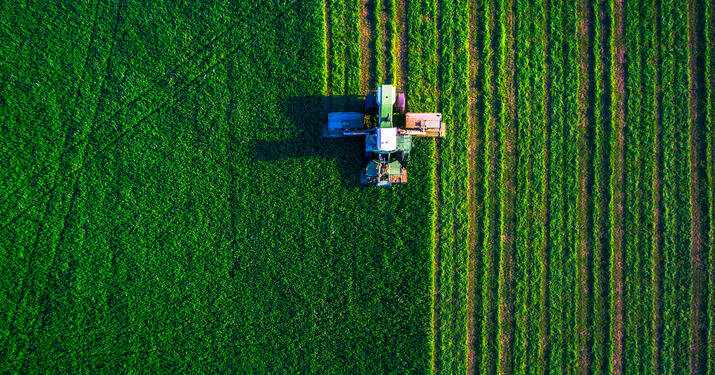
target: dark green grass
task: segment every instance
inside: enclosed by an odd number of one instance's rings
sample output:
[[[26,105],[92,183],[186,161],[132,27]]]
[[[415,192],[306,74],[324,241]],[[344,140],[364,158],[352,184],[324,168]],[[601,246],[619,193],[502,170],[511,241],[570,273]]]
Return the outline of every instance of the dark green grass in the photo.
[[[325,117],[323,91],[325,85],[322,2],[285,5],[246,2],[220,5],[186,4],[181,8],[122,2],[79,9],[1,9],[3,54],[2,66],[2,154],[8,168],[2,167],[0,250],[0,312],[0,372],[68,372],[114,373],[129,368],[139,372],[238,373],[421,373],[429,369],[431,175],[430,146],[418,141],[409,164],[410,184],[390,189],[364,188],[357,185],[361,142],[320,139],[320,127]],[[360,57],[348,50],[351,61]],[[349,78],[345,88],[356,88]]]

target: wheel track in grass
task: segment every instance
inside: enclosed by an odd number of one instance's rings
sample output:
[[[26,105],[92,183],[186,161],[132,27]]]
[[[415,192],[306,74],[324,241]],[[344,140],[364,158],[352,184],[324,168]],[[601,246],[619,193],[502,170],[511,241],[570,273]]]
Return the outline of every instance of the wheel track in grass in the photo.
[[[618,375],[623,374],[624,322],[624,291],[623,278],[624,266],[623,262],[624,238],[625,173],[624,172],[625,160],[626,92],[625,81],[627,75],[625,61],[624,15],[623,0],[611,0],[613,37],[611,47],[612,76],[611,81],[613,85],[612,102],[613,109],[611,113],[613,131],[611,139],[611,145],[614,149],[610,159],[614,170],[611,176],[611,202],[610,206],[611,220],[611,279],[610,283],[611,303],[611,313],[612,318],[610,338],[611,342],[610,355],[610,373]]]
[[[93,122],[89,127],[89,130],[85,136],[76,140],[68,145],[59,157],[64,158],[70,150],[76,147],[81,143],[90,141],[103,126],[117,118],[123,112],[130,108],[137,108],[142,101],[142,98],[147,97],[151,91],[160,89],[159,85],[169,87],[160,87],[171,91],[172,87],[181,86],[174,78],[177,72],[194,60],[199,56],[202,56],[202,60],[211,59],[216,54],[220,54],[220,50],[213,54],[212,46],[214,46],[232,32],[239,25],[238,23],[228,27],[226,30],[213,37],[185,60],[178,64],[168,73],[154,77],[150,81],[149,87],[140,93],[120,104],[112,114],[98,121]],[[4,228],[14,223],[22,216],[30,210],[31,204],[27,208],[19,210],[8,220],[1,225]],[[19,184],[17,188],[7,196],[0,206],[4,206],[12,201],[12,197],[18,192],[23,184]],[[26,179],[28,180],[35,178],[46,172],[51,165],[47,164],[36,173]],[[238,48],[234,48],[223,54],[218,60],[223,61],[238,50]],[[39,196],[44,197],[53,192],[57,186],[57,182],[53,182],[49,189]],[[120,2],[118,5],[120,10],[123,3],[126,7],[126,2]],[[191,75],[186,73],[186,77],[180,77],[185,79],[189,79]],[[141,111],[135,116],[142,116]],[[207,73],[208,69],[201,73],[203,74]],[[212,64],[211,67],[215,66],[217,64]]]
[[[690,232],[691,260],[690,343],[689,370],[693,375],[707,372],[707,333],[706,310],[707,291],[702,286],[707,284],[707,247],[708,228],[711,224],[707,212],[707,164],[706,149],[707,143],[704,138],[707,137],[706,113],[704,91],[707,84],[704,68],[706,63],[704,54],[708,47],[705,43],[705,9],[702,1],[688,0],[688,29],[689,111],[689,159],[691,214],[691,228]]]
[[[64,241],[68,223],[78,195],[77,185],[78,175],[71,173],[67,176],[70,180],[68,184],[68,191],[64,195],[60,189],[57,197],[55,197],[56,187],[61,186],[61,182],[53,182],[53,186],[47,194],[50,198],[46,201],[44,219],[50,214],[53,201],[59,205],[58,212],[60,223],[56,228],[50,227],[56,235],[52,235],[49,239],[58,238],[50,243],[49,258],[46,266],[46,270],[42,276],[34,275],[31,280],[40,279],[45,280],[40,284],[39,291],[35,296],[40,296],[39,301],[46,299],[49,270],[55,262],[57,250]],[[82,76],[78,84],[74,101],[74,114],[70,125],[63,141],[62,159],[74,150],[76,155],[70,160],[63,160],[58,168],[63,171],[67,169],[71,170],[74,158],[78,158],[79,163],[83,163],[87,137],[80,137],[84,140],[84,144],[76,145],[74,139],[78,132],[81,136],[85,122],[76,119],[88,112],[80,113],[78,101],[82,93],[82,84],[86,79],[90,62],[89,56],[94,52],[93,47],[97,31],[97,21],[99,10],[98,2],[94,8],[91,33],[85,55]],[[39,312],[37,318],[33,323],[31,328],[33,332],[30,339],[26,341],[24,349],[16,356],[21,363],[26,350],[31,346],[33,339],[37,339],[37,331],[42,324],[43,318]],[[113,36],[113,42],[109,50],[109,57],[116,44],[116,38],[121,18],[123,6],[118,4]],[[102,94],[95,104],[93,112],[95,122],[98,115],[103,96]],[[32,249],[38,249],[44,230],[40,229],[33,245]],[[26,295],[16,305],[21,306],[28,305],[22,301],[28,296]],[[102,76],[98,86],[102,87],[104,75]],[[40,223],[40,228],[44,228],[45,220]],[[108,66],[108,61],[104,59],[104,64]],[[63,195],[67,201],[62,199]],[[14,315],[18,315],[16,310]]]
[[[160,102],[147,113],[143,115],[131,125],[120,131],[116,137],[99,148],[94,154],[87,158],[75,168],[70,171],[69,174],[74,174],[83,170],[86,166],[96,155],[100,155],[106,150],[119,142],[126,136],[134,131],[136,126],[142,123],[148,118],[167,105],[170,106],[176,101],[176,97],[181,93],[187,92],[200,78],[204,78],[213,71],[214,68],[236,53],[241,52],[240,46],[232,49],[195,76],[185,84],[173,89],[169,95]],[[28,208],[17,215],[3,225],[3,227],[10,225],[22,215],[30,209]],[[53,192],[57,188],[57,183],[46,192],[43,197]]]

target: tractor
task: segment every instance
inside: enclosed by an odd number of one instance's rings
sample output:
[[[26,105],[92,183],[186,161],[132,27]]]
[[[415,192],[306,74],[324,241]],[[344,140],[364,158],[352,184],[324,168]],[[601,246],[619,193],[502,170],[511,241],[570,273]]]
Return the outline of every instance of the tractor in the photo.
[[[388,186],[407,182],[407,171],[403,163],[407,162],[412,146],[412,137],[430,137],[443,138],[445,134],[445,126],[440,113],[406,113],[406,95],[391,84],[384,84],[375,90],[371,90],[364,98],[364,113],[354,112],[334,112],[328,114],[328,121],[324,128],[324,137],[346,137],[365,136],[365,153],[366,163],[361,173],[360,183],[381,186]],[[398,128],[398,123],[404,125]]]

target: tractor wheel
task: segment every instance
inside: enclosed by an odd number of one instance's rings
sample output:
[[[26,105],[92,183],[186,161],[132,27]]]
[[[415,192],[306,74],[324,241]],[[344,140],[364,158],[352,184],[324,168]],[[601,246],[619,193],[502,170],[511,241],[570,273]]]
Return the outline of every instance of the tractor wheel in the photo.
[[[397,96],[395,106],[395,112],[400,114],[404,114],[406,111],[406,101],[405,94],[403,93],[398,93]]]
[[[375,113],[377,105],[376,106],[375,95],[372,93],[370,93],[366,95],[364,105],[364,113],[370,115]]]

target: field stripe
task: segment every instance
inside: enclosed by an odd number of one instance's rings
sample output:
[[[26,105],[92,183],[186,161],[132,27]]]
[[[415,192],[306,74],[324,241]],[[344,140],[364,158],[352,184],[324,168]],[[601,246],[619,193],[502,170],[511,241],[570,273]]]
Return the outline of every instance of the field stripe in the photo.
[[[653,292],[652,310],[653,316],[652,367],[654,374],[660,374],[662,361],[661,357],[662,349],[663,325],[663,288],[662,284],[663,272],[663,210],[662,197],[663,193],[662,180],[663,167],[662,124],[662,49],[661,45],[662,33],[661,5],[660,0],[654,0],[654,19],[657,19],[653,41],[654,51],[655,83],[653,99],[654,113],[654,124],[653,162],[654,166],[653,175],[653,208],[654,212],[653,221],[652,286]]]
[[[691,220],[690,233],[690,257],[692,273],[690,291],[690,348],[689,369],[691,374],[702,374],[707,370],[706,354],[707,331],[706,310],[707,291],[702,286],[707,284],[707,249],[709,219],[707,213],[707,188],[703,189],[706,185],[707,179],[706,151],[707,143],[702,141],[707,137],[705,119],[706,114],[704,89],[707,84],[704,70],[705,66],[705,54],[708,48],[705,43],[705,12],[704,5],[701,1],[688,0],[688,83],[690,162],[690,216]]]
[[[623,374],[624,318],[624,245],[625,163],[626,83],[625,58],[626,50],[624,36],[624,9],[622,0],[610,0],[610,5],[612,16],[611,21],[613,36],[611,47],[611,60],[612,68],[611,72],[612,98],[611,124],[612,128],[611,137],[611,165],[613,169],[610,186],[611,193],[610,210],[611,215],[610,244],[611,249],[610,308],[611,321],[610,334],[610,365],[609,369],[612,374]]]
[[[498,357],[497,372],[501,374],[509,374],[513,372],[513,346],[515,326],[514,303],[514,286],[515,218],[517,145],[518,140],[516,129],[516,103],[517,89],[515,79],[515,73],[516,63],[514,34],[516,30],[516,25],[514,5],[504,0],[500,0],[501,18],[500,26],[501,30],[499,50],[503,58],[500,62],[500,68],[499,93],[504,103],[501,108],[500,119],[502,153],[501,168],[503,172],[500,177],[501,192],[500,197],[502,207],[500,220],[501,228],[499,264],[499,306]]]
[[[407,0],[393,0],[395,3],[396,13],[395,20],[396,28],[395,35],[393,39],[393,54],[397,60],[394,65],[396,70],[395,75],[395,84],[406,92],[409,91],[407,75],[408,69],[407,48],[409,36],[407,32]]]
[[[564,38],[563,21],[563,5],[561,0],[548,0],[545,17],[547,23],[546,52],[546,64],[547,84],[545,108],[546,122],[549,132],[548,146],[549,150],[547,173],[548,189],[547,250],[546,271],[544,275],[547,291],[544,312],[547,331],[541,333],[543,342],[541,361],[545,367],[539,374],[564,372],[563,363],[565,322],[563,318],[568,305],[564,297],[564,270],[566,225],[565,170],[566,148],[564,144],[565,134],[564,120],[565,116],[564,93],[567,48]],[[567,36],[567,40],[573,37]]]
[[[678,260],[688,259],[689,237],[688,233],[690,206],[687,189],[688,177],[687,157],[688,153],[686,133],[683,129],[687,116],[687,25],[685,3],[667,0],[663,0],[661,9],[663,21],[662,38],[661,45],[663,49],[663,132],[662,136],[664,169],[663,174],[664,239],[663,256],[664,271],[663,282],[663,313],[664,327],[662,360],[664,373],[684,373],[688,365],[688,352],[682,349],[688,346],[688,312],[689,291],[687,286],[690,278],[689,265]]]
[[[592,174],[593,147],[591,141],[594,130],[598,125],[593,119],[593,103],[597,103],[594,85],[594,53],[591,47],[594,41],[593,30],[595,25],[592,6],[588,0],[580,0],[578,7],[578,36],[579,61],[578,114],[578,202],[577,206],[578,252],[577,301],[575,305],[577,321],[577,347],[578,369],[580,373],[586,373],[590,367],[591,359],[589,353],[592,336],[590,321],[591,301],[592,292],[590,286],[591,282],[590,265],[592,246],[591,232],[592,224],[591,220],[593,209],[590,198],[591,194]]]
[[[543,375],[549,372],[549,328],[550,324],[549,281],[549,264],[551,248],[551,237],[552,233],[551,222],[552,214],[550,204],[552,199],[550,170],[552,164],[551,139],[552,108],[551,87],[552,83],[551,68],[551,44],[550,31],[551,5],[549,1],[543,1],[542,17],[538,21],[542,29],[540,37],[543,41],[543,52],[537,63],[543,65],[543,80],[541,84],[543,107],[543,125],[544,130],[543,145],[543,164],[538,172],[543,173],[541,218],[540,219],[543,224],[543,232],[540,240],[541,252],[538,266],[540,271],[538,308],[539,320],[537,337],[539,338],[538,351],[538,357],[534,358],[537,363],[537,374]]]
[[[481,296],[482,304],[481,323],[480,364],[479,369],[481,373],[492,374],[496,372],[498,323],[497,316],[498,307],[497,278],[499,263],[500,213],[501,207],[499,197],[499,181],[501,177],[500,163],[501,157],[501,130],[498,123],[498,115],[500,111],[501,102],[497,93],[497,83],[500,77],[501,53],[493,53],[498,50],[498,42],[502,33],[497,24],[501,10],[488,0],[481,0],[481,4],[484,10],[483,28],[484,32],[484,42],[482,51],[485,70],[483,78],[484,96],[485,151],[483,160],[485,169],[484,190],[484,239],[482,244],[482,273]]]
[[[469,116],[469,150],[468,161],[469,165],[468,176],[469,222],[468,256],[467,295],[468,301],[467,344],[467,374],[474,374],[477,370],[476,366],[481,356],[480,348],[482,328],[477,320],[477,312],[481,315],[482,306],[481,295],[477,293],[477,287],[481,285],[481,278],[478,271],[482,266],[481,246],[484,236],[482,219],[485,213],[484,208],[484,190],[481,184],[486,172],[484,163],[480,162],[484,159],[484,138],[485,134],[484,103],[484,77],[486,69],[481,53],[485,44],[483,25],[482,21],[484,6],[476,0],[469,0],[469,46],[468,50],[469,66],[468,104]]]
[[[324,67],[325,74],[324,78],[325,82],[324,90],[325,96],[325,111],[329,113],[331,109],[332,77],[332,56],[333,52],[331,47],[331,40],[332,34],[331,27],[332,23],[330,17],[331,15],[329,5],[330,0],[323,0],[323,16],[324,32],[323,36],[325,49],[324,53],[325,61],[325,69]]]
[[[715,153],[715,129],[712,124],[715,117],[713,110],[713,93],[715,90],[715,66],[713,66],[713,57],[711,53],[705,53],[706,62],[705,65],[705,77],[709,77],[706,87],[706,134],[711,134],[707,139],[707,163],[710,167],[707,172],[709,195],[710,226],[709,241],[709,268],[708,272],[709,276],[709,292],[708,313],[709,319],[708,323],[707,354],[707,370],[709,374],[715,373],[715,187],[713,181],[715,173],[715,161],[713,157]],[[707,30],[705,33],[706,38],[705,45],[710,47],[715,41],[715,6],[712,2],[708,2],[707,5],[705,26]]]
[[[374,0],[372,3],[367,0],[361,0],[360,6],[358,27],[360,32],[359,42],[360,48],[360,92],[348,94],[365,94],[369,90],[379,84],[374,80],[380,80],[380,76],[375,72],[375,62],[381,59],[380,51],[377,50],[375,43],[380,34],[375,31],[375,25],[371,19],[369,12],[375,8],[370,4],[379,2],[379,0]]]
[[[515,99],[516,125],[518,142],[515,147],[517,151],[517,159],[515,163],[516,185],[515,217],[516,225],[513,233],[509,231],[504,233],[514,237],[514,308],[515,328],[513,343],[514,372],[525,373],[531,359],[529,353],[534,342],[530,337],[530,332],[531,274],[531,262],[538,250],[532,248],[531,237],[531,226],[534,219],[534,206],[536,202],[532,200],[534,193],[532,177],[533,151],[532,146],[534,139],[532,132],[536,125],[531,117],[532,112],[533,88],[530,78],[531,68],[530,63],[533,57],[529,54],[533,49],[532,11],[527,0],[515,1],[516,22],[515,51],[515,84],[518,89],[518,94]]]
[[[693,374],[703,373],[707,370],[706,357],[707,328],[706,311],[707,289],[702,287],[707,283],[706,269],[708,260],[706,248],[710,219],[707,214],[707,179],[706,152],[707,142],[702,141],[707,137],[706,128],[705,87],[707,83],[704,70],[706,62],[704,56],[708,48],[705,42],[705,11],[703,2],[688,0],[688,34],[689,122],[690,163],[689,167],[690,181],[691,226],[690,233],[691,280],[690,329],[690,344],[689,371]]]

